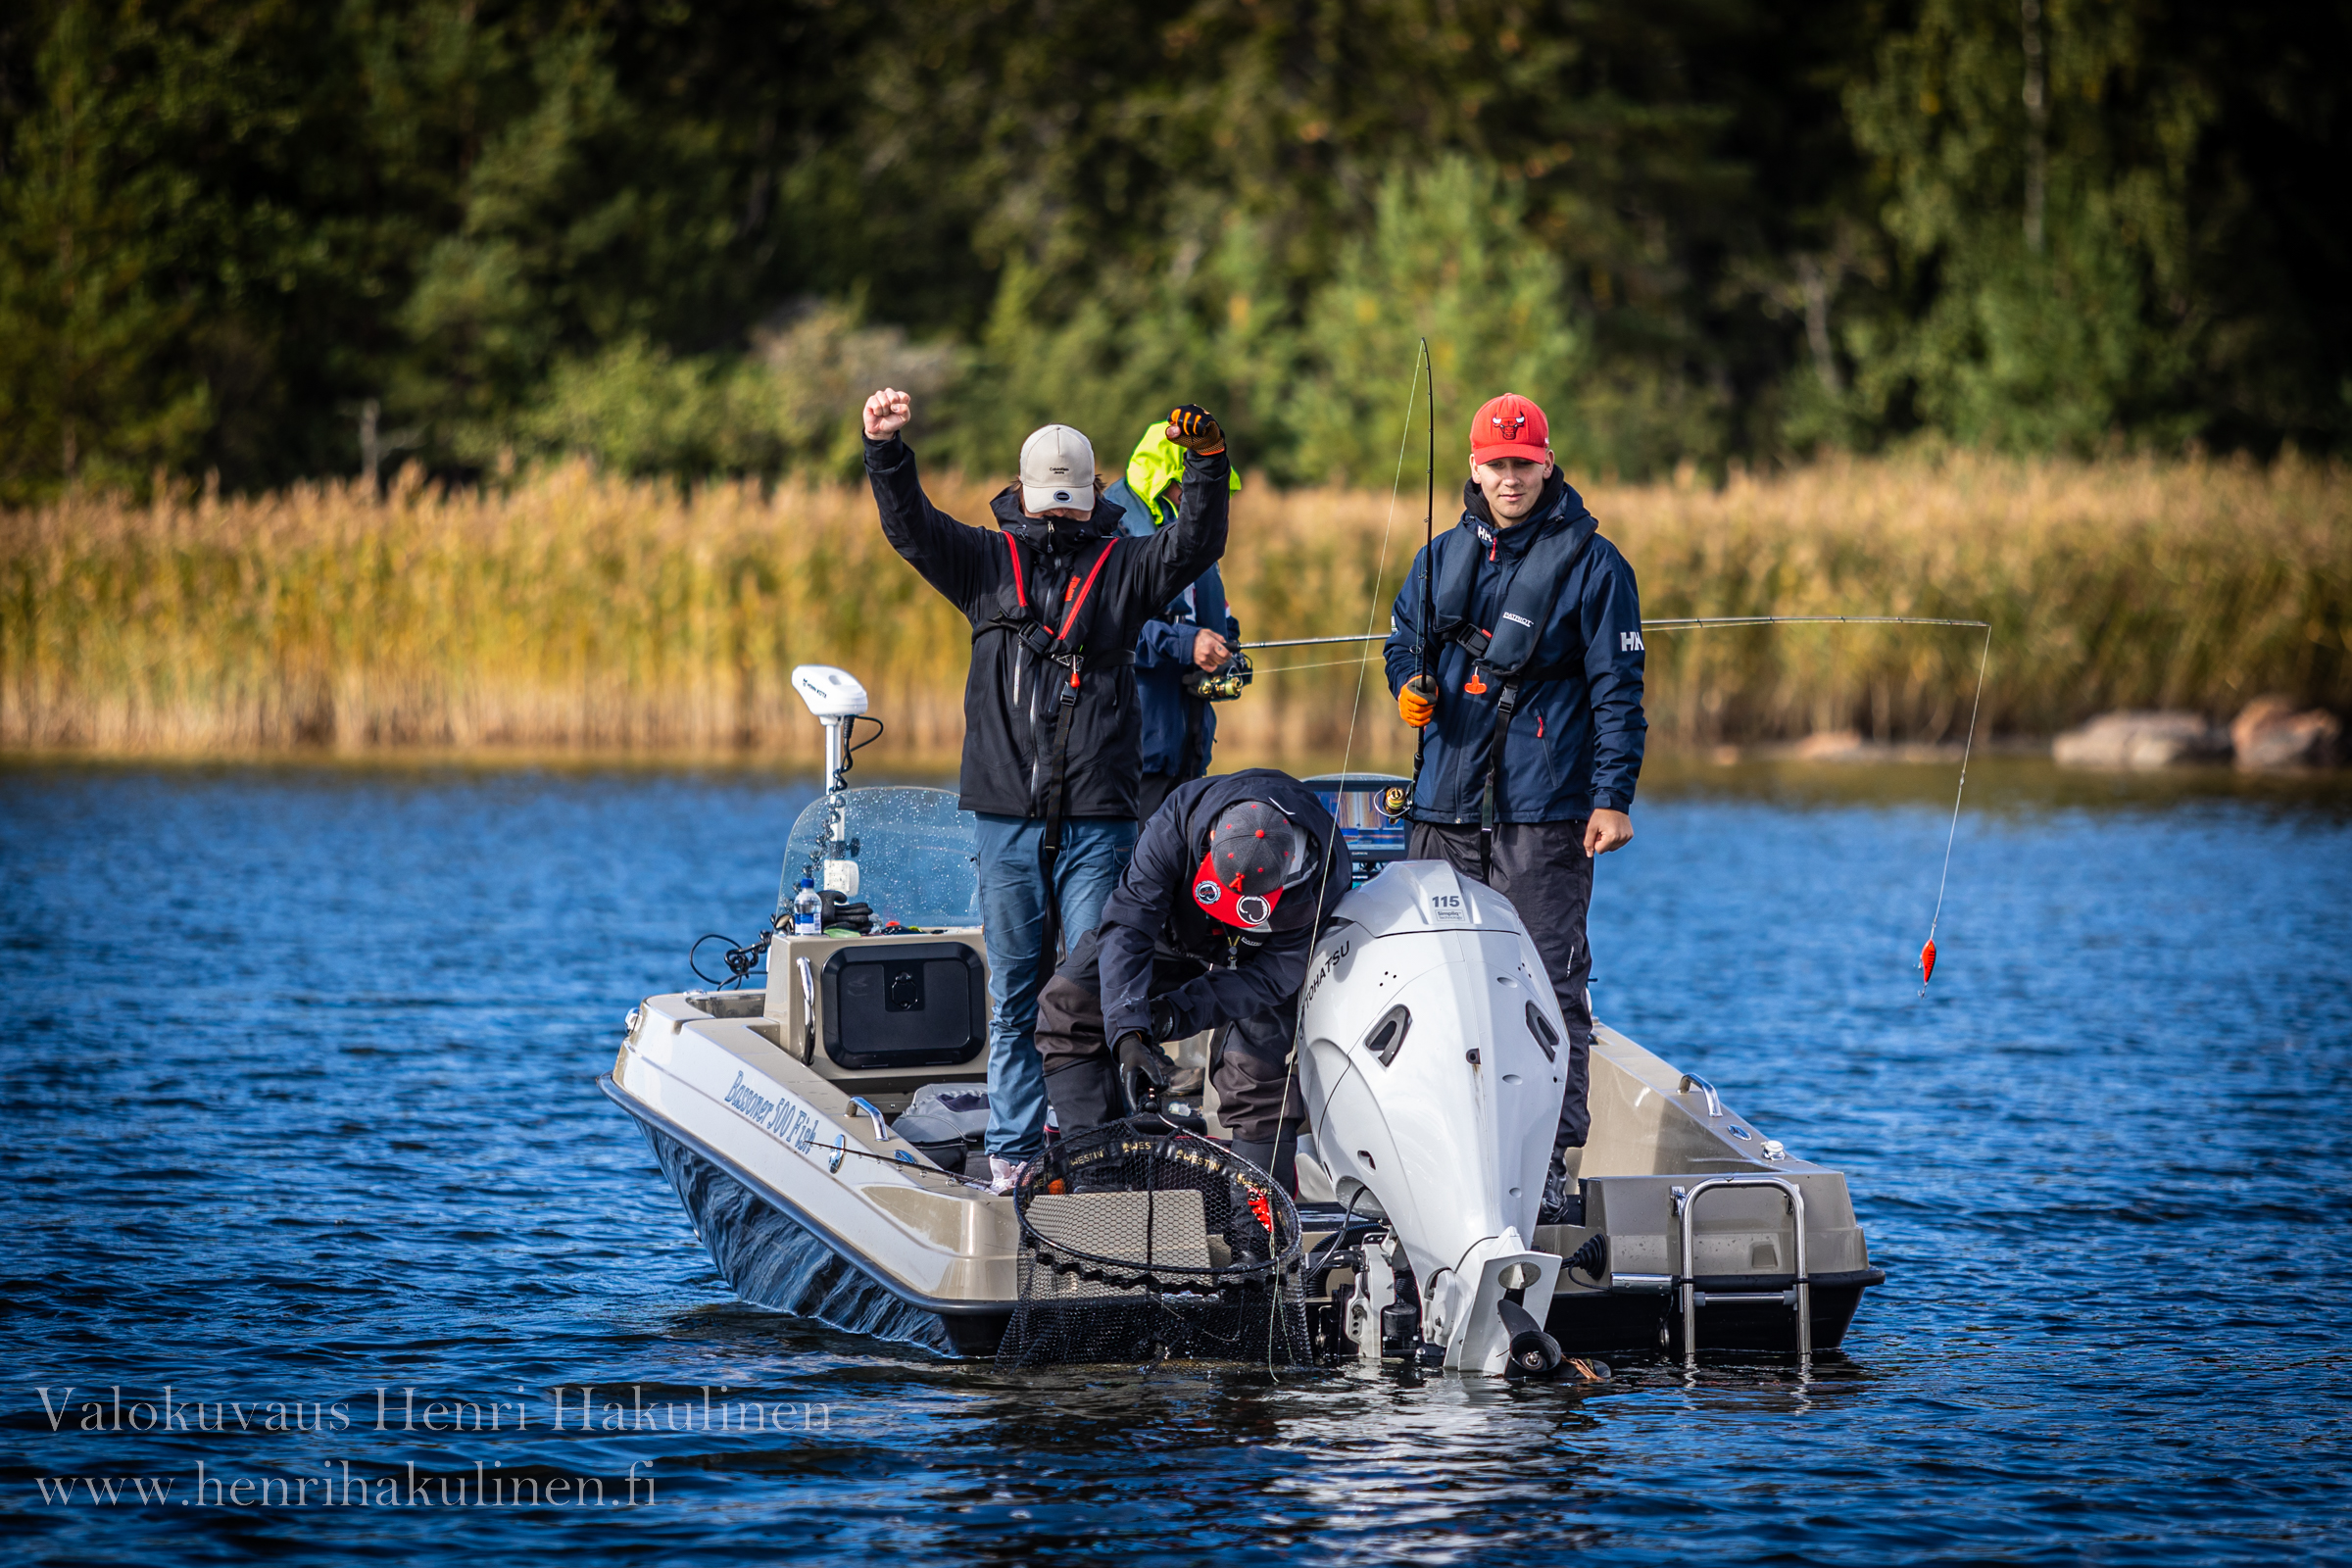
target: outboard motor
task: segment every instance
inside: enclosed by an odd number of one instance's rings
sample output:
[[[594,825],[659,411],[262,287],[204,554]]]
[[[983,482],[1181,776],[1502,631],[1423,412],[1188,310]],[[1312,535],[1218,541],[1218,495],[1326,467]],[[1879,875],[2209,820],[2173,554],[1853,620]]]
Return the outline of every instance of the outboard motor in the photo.
[[[1299,1067],[1318,1155],[1341,1200],[1385,1217],[1420,1290],[1422,1343],[1442,1350],[1443,1365],[1464,1371],[1544,1375],[1558,1364],[1558,1348],[1541,1334],[1561,1260],[1529,1247],[1565,1088],[1567,1036],[1544,963],[1507,900],[1438,861],[1398,861],[1343,899],[1313,956],[1301,996]]]

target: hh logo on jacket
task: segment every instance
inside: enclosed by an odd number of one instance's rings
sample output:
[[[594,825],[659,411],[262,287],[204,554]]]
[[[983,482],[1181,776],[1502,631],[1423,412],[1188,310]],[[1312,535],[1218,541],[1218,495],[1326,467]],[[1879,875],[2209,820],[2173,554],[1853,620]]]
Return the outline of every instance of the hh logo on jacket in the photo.
[[[1644,652],[1644,645],[1639,630],[1620,633],[1620,652]]]

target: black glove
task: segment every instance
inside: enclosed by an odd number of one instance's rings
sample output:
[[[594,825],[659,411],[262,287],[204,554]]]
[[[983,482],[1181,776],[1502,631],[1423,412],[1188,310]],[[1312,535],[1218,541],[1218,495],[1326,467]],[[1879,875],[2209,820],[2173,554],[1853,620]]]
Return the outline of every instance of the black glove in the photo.
[[[1117,1064],[1123,1073],[1132,1072],[1149,1082],[1154,1090],[1166,1090],[1172,1082],[1172,1063],[1141,1031],[1131,1030],[1121,1036],[1114,1049]]]
[[[1201,407],[1187,404],[1176,408],[1170,415],[1165,434],[1170,442],[1198,455],[1206,456],[1221,453],[1225,450],[1225,439],[1218,420]]]
[[[1153,1002],[1151,1008],[1152,1036],[1155,1042],[1173,1042],[1185,1038],[1187,1032],[1181,1029],[1172,1004],[1163,998]]]
[[[1114,1047],[1119,1091],[1130,1116],[1157,1110],[1159,1099],[1172,1083],[1171,1064],[1142,1031],[1129,1030],[1120,1037]]]
[[[851,902],[847,896],[833,889],[823,889],[818,891],[821,903],[820,929],[849,928],[862,934],[870,933],[873,922],[872,911],[869,905],[863,902]]]

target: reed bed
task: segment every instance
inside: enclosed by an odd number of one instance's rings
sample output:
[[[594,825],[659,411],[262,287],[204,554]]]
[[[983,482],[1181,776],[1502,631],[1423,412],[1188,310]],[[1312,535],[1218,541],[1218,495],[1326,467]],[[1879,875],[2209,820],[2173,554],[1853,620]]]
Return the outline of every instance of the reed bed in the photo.
[[[448,491],[407,475],[381,500],[333,483],[242,500],[183,495],[143,507],[88,494],[0,517],[0,749],[181,755],[428,748],[814,758],[817,734],[786,683],[796,662],[839,662],[864,678],[891,732],[869,757],[879,765],[935,766],[956,751],[968,627],[887,548],[861,488],[628,482],[572,464],[500,489]],[[1724,484],[1593,485],[1587,499],[1639,572],[1650,616],[1869,613],[1986,618],[1994,623],[1985,731],[2044,735],[2108,708],[2180,706],[2223,717],[2265,692],[2352,712],[2352,472],[2308,461],[2033,463],[1952,457],[1837,464]],[[1659,741],[1705,746],[1852,729],[1883,740],[1951,740],[1965,724],[1981,644],[1965,629],[1783,627],[1655,634],[1650,641],[1650,723]],[[1251,489],[1239,496],[1225,575],[1247,637],[1297,637],[1379,629],[1423,530],[1415,497]],[[1345,648],[1264,651],[1255,687],[1221,712],[1224,761],[1350,756],[1359,764],[1394,764],[1410,753],[1377,671]],[[949,478],[933,494],[956,515],[982,517],[988,487]]]

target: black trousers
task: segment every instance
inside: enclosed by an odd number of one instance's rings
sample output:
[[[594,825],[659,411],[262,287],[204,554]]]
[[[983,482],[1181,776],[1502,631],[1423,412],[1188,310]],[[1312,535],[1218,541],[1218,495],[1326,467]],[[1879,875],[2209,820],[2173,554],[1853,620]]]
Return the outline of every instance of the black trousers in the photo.
[[[1583,1147],[1590,1131],[1589,1081],[1593,1026],[1586,993],[1592,963],[1586,933],[1594,863],[1583,850],[1585,819],[1532,824],[1500,823],[1495,827],[1492,865],[1485,883],[1512,903],[1544,961],[1569,1034],[1569,1067],[1554,1150]],[[1478,827],[1416,823],[1411,830],[1408,853],[1415,859],[1445,859],[1460,874],[1479,879],[1482,835]]]
[[[1089,932],[1041,991],[1035,1040],[1043,1060],[1047,1096],[1064,1136],[1125,1115],[1102,1010],[1099,939]],[[1296,999],[1282,1006],[1219,1028],[1212,1038],[1210,1079],[1219,1093],[1220,1119],[1235,1139],[1272,1142],[1283,1120],[1297,1121],[1303,1116],[1301,1092],[1289,1071],[1289,1056],[1296,1026]],[[1203,965],[1192,959],[1161,957],[1155,961],[1152,990],[1157,996],[1204,973]]]
[[[1176,774],[1148,771],[1141,775],[1139,786],[1138,824],[1149,819],[1178,785],[1187,781],[1185,777]]]

